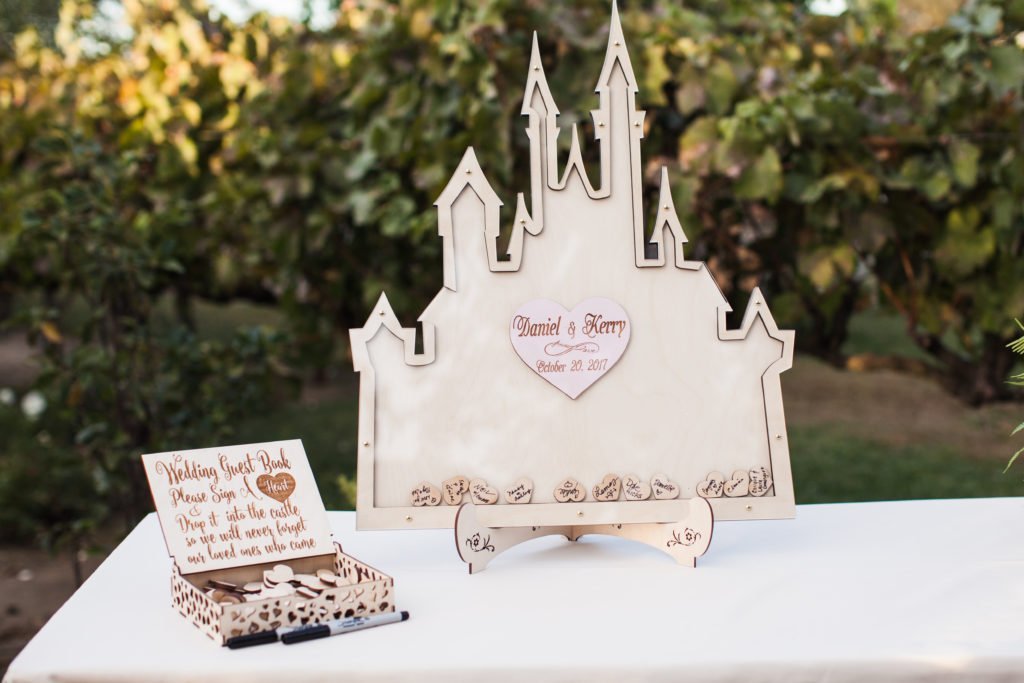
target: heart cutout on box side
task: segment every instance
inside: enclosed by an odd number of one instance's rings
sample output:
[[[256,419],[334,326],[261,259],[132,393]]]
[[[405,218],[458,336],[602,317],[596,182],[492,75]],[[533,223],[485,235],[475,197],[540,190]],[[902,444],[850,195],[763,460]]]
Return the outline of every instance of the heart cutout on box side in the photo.
[[[514,313],[510,326],[510,338],[514,350],[530,369],[571,398],[575,399],[604,375],[619,361],[629,341],[631,330],[629,319],[622,307],[614,301],[604,298],[591,298],[583,301],[569,312],[557,302],[545,299],[535,299],[524,304]]]
[[[258,489],[268,496],[282,503],[294,492],[296,484],[295,480],[291,474],[283,472],[276,475],[263,474],[258,477],[256,483]]]

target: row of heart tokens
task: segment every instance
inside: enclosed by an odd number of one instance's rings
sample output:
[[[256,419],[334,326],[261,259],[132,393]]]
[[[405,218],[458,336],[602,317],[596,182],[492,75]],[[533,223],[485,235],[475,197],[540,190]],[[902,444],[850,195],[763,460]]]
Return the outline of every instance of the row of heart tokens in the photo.
[[[763,496],[768,492],[773,483],[771,475],[767,468],[761,466],[750,470],[738,470],[734,471],[731,478],[727,478],[723,473],[717,471],[709,473],[707,477],[696,486],[696,493],[703,498],[718,498],[724,496],[728,497]]]
[[[216,602],[224,604],[237,604],[274,598],[297,596],[305,598],[315,598],[324,591],[335,587],[340,584],[344,584],[344,580],[330,570],[321,569],[312,574],[295,573],[288,565],[280,564],[264,571],[263,580],[240,584],[222,580],[210,580],[206,586],[206,594]]]
[[[439,505],[443,502],[448,505],[460,505],[468,493],[470,502],[481,505],[497,504],[499,497],[498,490],[490,486],[482,479],[469,480],[462,475],[443,481],[440,489],[429,482],[421,482],[410,494],[412,505],[418,507]],[[620,496],[627,500],[640,501],[652,498],[659,500],[676,499],[681,491],[676,483],[671,482],[666,475],[656,474],[649,483],[634,475],[619,476],[614,474],[607,474],[600,483],[592,488],[592,495],[595,500],[604,502],[620,500]],[[587,498],[586,488],[573,478],[566,478],[554,488],[553,496],[557,502],[581,502]],[[510,504],[521,504],[531,502],[535,484],[529,478],[521,478],[504,490],[504,501]]]

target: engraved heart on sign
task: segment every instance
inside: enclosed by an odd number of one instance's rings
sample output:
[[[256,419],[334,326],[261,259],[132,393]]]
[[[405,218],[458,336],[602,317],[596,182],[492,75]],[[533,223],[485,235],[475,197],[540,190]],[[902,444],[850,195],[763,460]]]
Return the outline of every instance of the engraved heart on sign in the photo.
[[[631,330],[629,319],[622,307],[614,301],[604,298],[591,298],[585,300],[569,311],[556,302],[544,299],[532,300],[521,306],[511,318],[510,336],[513,347],[519,356],[532,370],[574,400],[611,369],[621,357],[629,341]]]
[[[281,473],[272,476],[265,474],[258,477],[256,483],[258,489],[268,496],[282,503],[292,494],[295,489],[296,483],[292,475],[285,473]]]

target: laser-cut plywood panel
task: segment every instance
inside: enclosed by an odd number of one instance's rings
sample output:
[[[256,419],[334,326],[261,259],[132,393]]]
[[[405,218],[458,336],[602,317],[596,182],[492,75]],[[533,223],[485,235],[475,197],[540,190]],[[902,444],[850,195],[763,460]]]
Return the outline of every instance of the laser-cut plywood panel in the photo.
[[[507,253],[499,257],[497,246],[502,206],[470,148],[436,203],[444,257],[444,286],[421,316],[423,353],[415,354],[415,328],[402,328],[383,294],[364,327],[350,331],[354,365],[360,376],[360,401],[357,511],[359,528],[452,527],[458,505],[412,505],[411,492],[424,484],[440,489],[444,481],[461,476],[503,491],[525,476],[534,484],[529,504],[509,504],[503,496],[479,513],[483,523],[494,526],[669,521],[660,519],[654,499],[596,502],[592,492],[610,473],[650,483],[655,477],[677,483],[680,497],[708,496],[717,520],[791,517],[795,508],[779,375],[792,365],[793,332],[778,330],[760,290],[754,291],[739,329],[727,330],[725,316],[731,309],[704,263],[685,260],[686,239],[671,198],[668,172],[664,169],[649,258],[642,200],[641,153],[645,112],[636,109],[637,82],[614,5],[606,59],[597,87],[600,108],[592,112],[601,161],[597,186],[587,176],[575,127],[568,159],[561,171],[556,149],[558,111],[546,82],[535,39],[522,109],[531,145],[530,198],[518,194]],[[555,487],[571,476],[588,492],[584,503],[555,503]],[[587,313],[628,326],[627,342],[603,343],[624,330],[617,324],[583,333]],[[590,360],[614,353],[591,381],[570,376]],[[546,361],[534,350],[523,352],[530,344],[553,352]],[[515,320],[526,310],[530,321]]]

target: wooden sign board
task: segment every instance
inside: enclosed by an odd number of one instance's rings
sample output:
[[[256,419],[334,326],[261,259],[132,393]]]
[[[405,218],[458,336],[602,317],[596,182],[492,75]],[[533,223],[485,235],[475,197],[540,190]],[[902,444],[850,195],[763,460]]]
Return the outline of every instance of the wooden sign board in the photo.
[[[345,617],[362,616],[394,611],[394,583],[392,578],[342,552],[340,545],[333,543],[326,514],[301,441],[286,441],[160,453],[141,456],[169,552],[174,559],[171,580],[171,605],[203,632],[223,645],[232,638],[290,627],[319,624]]]
[[[686,237],[674,206],[667,169],[662,169],[660,195],[652,227],[646,221],[641,150],[646,114],[635,106],[638,87],[614,5],[606,58],[596,89],[600,106],[592,112],[600,175],[592,181],[583,163],[579,136],[574,126],[567,160],[557,155],[558,115],[535,40],[522,108],[531,150],[529,200],[519,193],[510,225],[471,148],[436,203],[443,249],[444,286],[422,314],[422,352],[417,352],[416,328],[403,327],[382,295],[364,327],[350,331],[354,366],[360,374],[360,400],[357,510],[359,528],[452,527],[460,502],[475,502],[474,519],[485,527],[673,522],[684,499],[707,500],[717,519],[790,518],[795,508],[779,374],[792,366],[794,332],[778,330],[762,292],[754,290],[739,329],[728,329],[725,316],[731,309],[706,265],[685,258]],[[498,235],[509,234],[507,253],[498,253]],[[496,492],[530,491],[516,500]],[[471,498],[474,481],[481,495]]]
[[[168,549],[183,574],[248,565],[287,561],[305,557],[334,554],[330,528],[318,489],[300,439],[267,443],[169,452],[143,455],[142,459]]]

